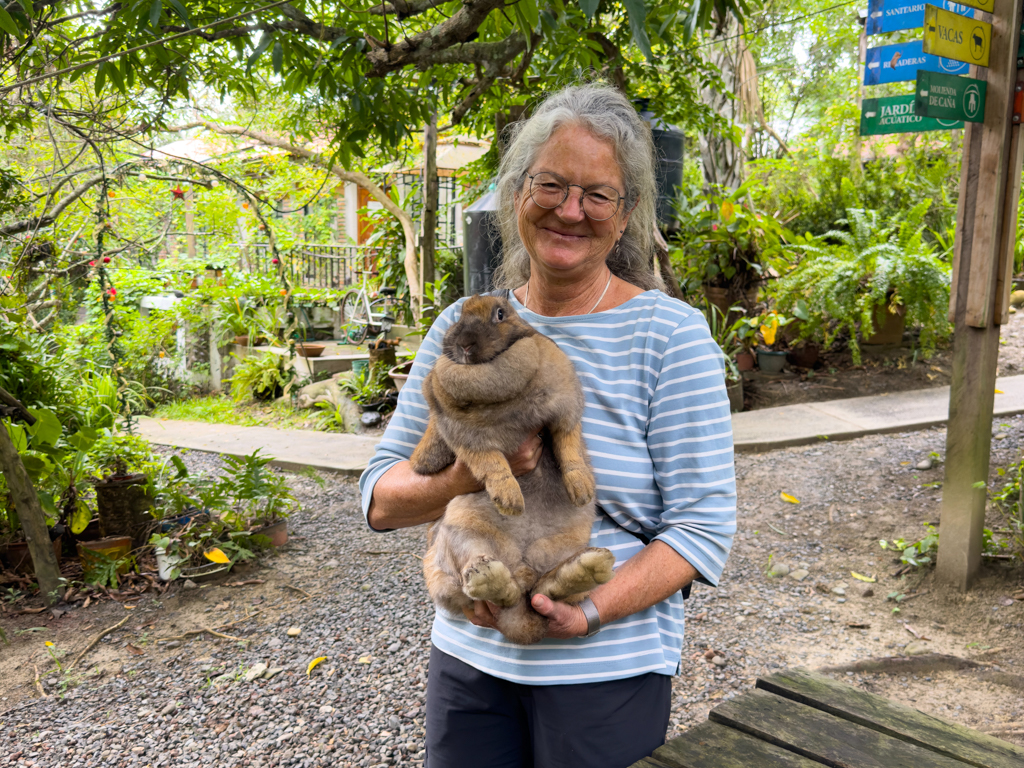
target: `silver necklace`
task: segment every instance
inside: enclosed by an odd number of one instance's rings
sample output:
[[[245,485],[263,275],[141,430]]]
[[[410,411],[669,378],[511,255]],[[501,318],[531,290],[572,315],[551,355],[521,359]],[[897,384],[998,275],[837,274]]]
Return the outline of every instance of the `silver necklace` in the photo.
[[[594,312],[604,298],[610,286],[612,279],[612,273],[610,272],[606,285],[602,293],[591,309],[585,314],[590,314]],[[526,293],[522,303],[524,307],[528,309],[528,304],[530,285],[528,280],[526,288]]]

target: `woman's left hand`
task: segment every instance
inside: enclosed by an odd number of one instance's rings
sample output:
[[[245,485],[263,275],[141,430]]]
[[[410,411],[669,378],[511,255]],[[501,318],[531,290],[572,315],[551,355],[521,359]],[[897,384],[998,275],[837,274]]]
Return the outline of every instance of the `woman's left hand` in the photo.
[[[587,622],[580,608],[561,602],[556,602],[542,595],[535,595],[532,599],[532,606],[539,613],[548,618],[549,622],[547,637],[559,639],[568,639],[585,635],[587,630]],[[472,612],[468,607],[463,611],[470,622],[477,626],[497,629],[497,615],[502,609],[493,603],[475,600]]]

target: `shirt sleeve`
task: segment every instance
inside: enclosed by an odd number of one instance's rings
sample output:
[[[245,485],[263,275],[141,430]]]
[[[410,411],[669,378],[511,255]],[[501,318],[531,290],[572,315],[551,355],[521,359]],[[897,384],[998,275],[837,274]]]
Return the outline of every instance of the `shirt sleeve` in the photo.
[[[373,456],[361,476],[359,482],[364,517],[367,517],[375,484],[386,472],[399,462],[408,460],[426,429],[429,418],[429,409],[422,395],[422,382],[441,353],[441,345],[447,329],[458,320],[463,299],[443,311],[430,328],[417,353],[407,381],[400,392],[396,409]]]
[[[655,472],[655,480],[663,497],[663,511],[658,531],[654,538],[669,545],[698,570],[700,582],[718,585],[736,530],[736,489],[730,407],[725,387],[723,355],[711,335],[703,315],[694,312],[677,326],[667,343],[650,407],[647,441]]]

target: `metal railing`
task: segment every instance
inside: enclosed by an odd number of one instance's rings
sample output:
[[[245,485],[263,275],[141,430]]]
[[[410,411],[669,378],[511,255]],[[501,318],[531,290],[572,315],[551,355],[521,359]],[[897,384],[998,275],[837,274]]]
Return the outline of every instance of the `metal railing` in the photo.
[[[282,260],[292,282],[298,286],[310,288],[339,288],[357,284],[359,280],[358,273],[367,268],[372,268],[378,249],[372,247],[322,244],[304,244]],[[240,270],[256,274],[266,274],[277,269],[272,263],[271,248],[267,243],[238,244]]]

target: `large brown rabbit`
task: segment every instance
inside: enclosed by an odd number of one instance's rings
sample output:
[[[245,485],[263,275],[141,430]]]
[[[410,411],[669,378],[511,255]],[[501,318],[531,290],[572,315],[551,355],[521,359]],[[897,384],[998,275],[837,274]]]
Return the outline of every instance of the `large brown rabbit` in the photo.
[[[455,614],[472,606],[474,600],[488,600],[502,607],[497,623],[501,632],[512,641],[524,644],[537,642],[546,634],[548,621],[530,608],[529,597],[535,593],[571,603],[580,602],[592,588],[611,579],[614,557],[608,549],[587,547],[594,516],[594,481],[582,436],[583,393],[571,362],[555,344],[523,321],[505,298],[476,295],[464,303],[460,320],[445,334],[441,355],[423,383],[423,394],[431,410],[428,426],[410,461],[415,472],[433,475],[460,457],[487,490],[454,498],[429,530],[424,569],[428,590],[437,605]],[[537,467],[517,481],[504,455],[513,453],[528,436],[541,433],[545,447]]]

